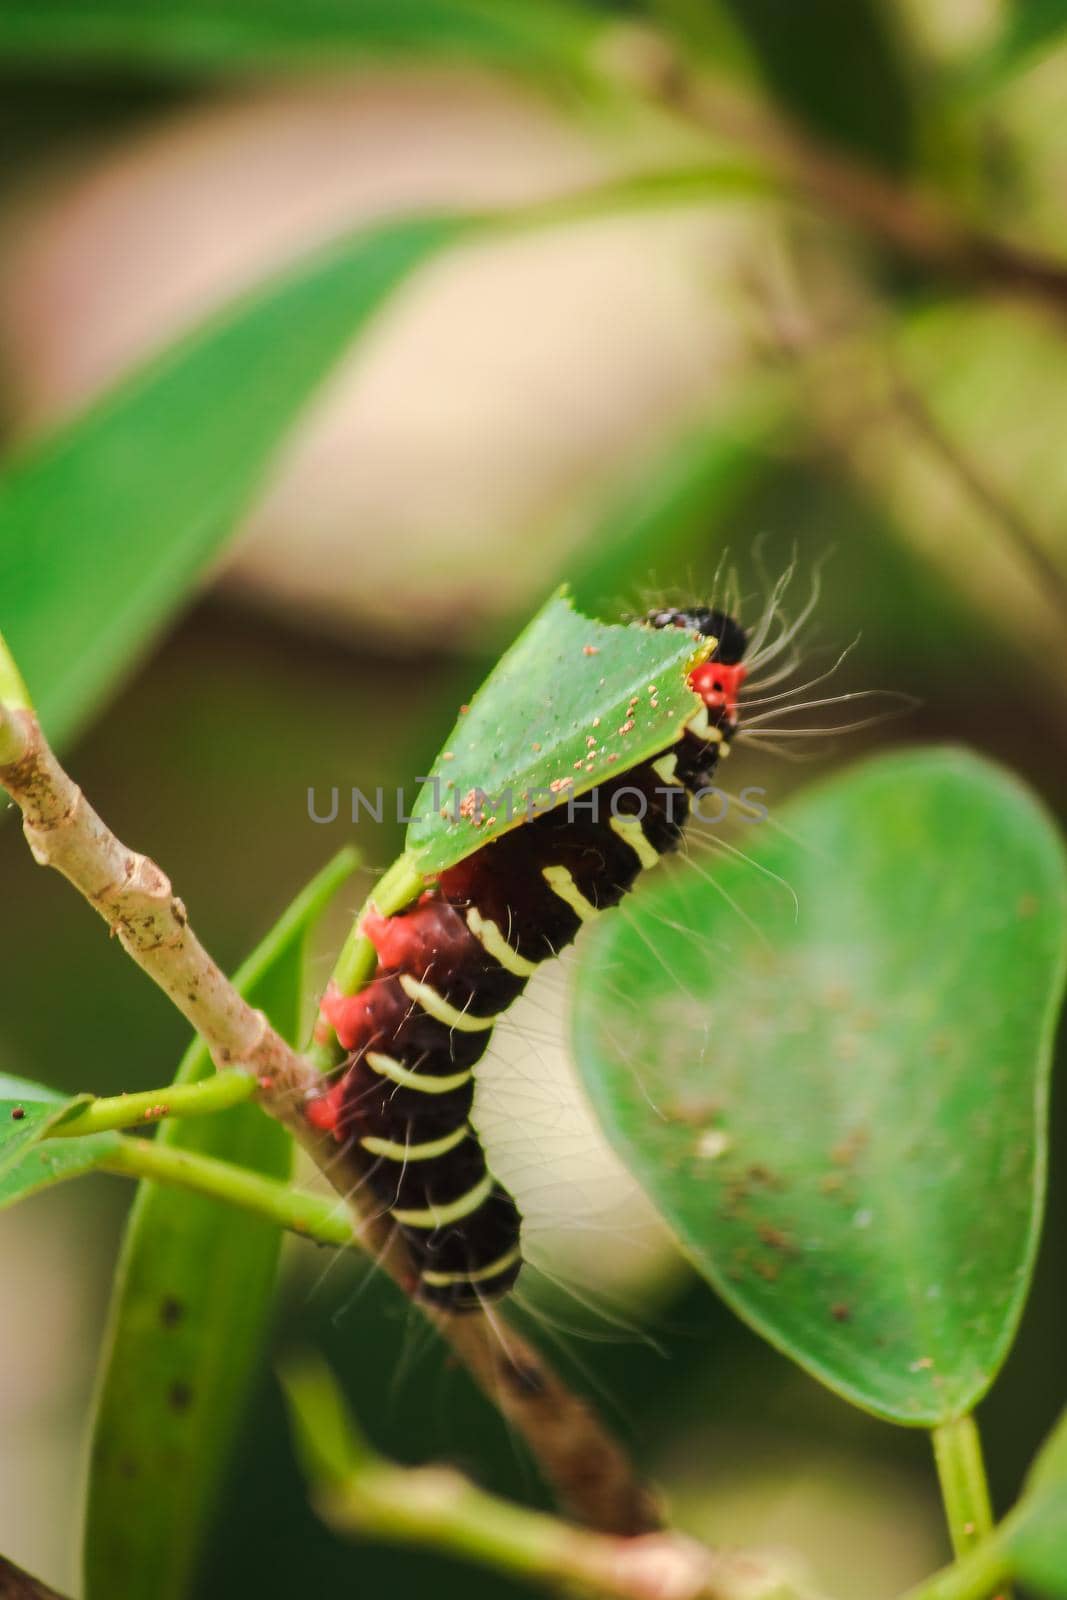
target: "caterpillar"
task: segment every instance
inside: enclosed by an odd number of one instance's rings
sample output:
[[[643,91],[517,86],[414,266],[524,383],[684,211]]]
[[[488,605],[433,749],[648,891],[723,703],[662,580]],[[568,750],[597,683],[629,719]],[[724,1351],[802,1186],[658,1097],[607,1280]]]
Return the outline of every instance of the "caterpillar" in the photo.
[[[654,610],[643,619],[648,626],[684,628],[716,643],[708,656],[689,673],[689,684],[702,701],[679,739],[657,755],[596,786],[577,814],[563,804],[525,821],[442,872],[414,905],[386,918],[372,909],[361,922],[378,955],[377,975],[356,996],[344,997],[329,989],[321,1013],[348,1054],[338,1080],[306,1107],[312,1124],[360,1150],[367,1187],[403,1234],[417,1275],[413,1293],[450,1313],[475,1310],[511,1289],[522,1267],[521,1216],[513,1197],[490,1173],[479,1138],[470,1125],[475,1067],[487,1047],[493,1027],[539,966],[571,943],[584,923],[621,901],[642,871],[679,845],[692,796],[709,784],[738,726],[737,697],[745,677],[746,632],[735,619],[716,609]]]

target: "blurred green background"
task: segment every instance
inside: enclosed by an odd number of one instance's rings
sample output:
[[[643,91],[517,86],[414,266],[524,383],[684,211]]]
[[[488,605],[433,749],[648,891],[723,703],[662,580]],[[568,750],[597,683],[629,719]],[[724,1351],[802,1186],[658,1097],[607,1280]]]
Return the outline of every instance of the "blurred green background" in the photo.
[[[729,781],[766,784],[772,803],[832,765],[889,742],[960,739],[1015,767],[1061,815],[1067,800],[1065,287],[1050,292],[892,249],[845,208],[805,203],[758,143],[692,121],[678,73],[744,100],[796,150],[818,145],[911,205],[926,191],[966,226],[1050,261],[1066,256],[1067,7],[989,0],[728,0],[551,8],[500,42],[469,4],[177,4],[164,11],[1,1],[3,199],[0,211],[0,392],[7,445],[17,459],[147,358],[283,266],[360,224],[423,212],[509,211],[628,179],[719,165],[765,175],[646,206],[592,206],[581,219],[472,239],[404,283],[299,413],[196,581],[182,580],[65,726],[68,763],[119,835],[163,861],[213,953],[232,968],[326,856],[353,838],[368,867],[323,931],[314,974],[322,982],[345,921],[401,842],[400,826],[310,822],[306,791],[406,785],[409,794],[496,653],[561,577],[600,608],[640,609],[650,596],[703,595],[727,550],[750,618],[795,553],[800,593],[826,554],[822,597],[802,650],[812,676],[859,636],[832,689],[901,689],[919,699],[907,715],[812,745],[801,764],[739,750]],[[602,1177],[618,1219],[584,1251],[573,1200],[595,1135],[547,1091],[507,1130],[517,1189],[545,1190],[548,1271],[589,1283],[597,1314],[543,1287],[547,1336],[668,1490],[683,1526],[714,1541],[788,1548],[822,1588],[846,1599],[895,1592],[946,1555],[926,1439],[864,1419],[757,1342],[672,1255],[617,1173]],[[81,1434],[127,1190],[97,1177],[3,1216],[9,1288],[0,1322],[0,1550],[68,1591],[75,1587]],[[181,1019],[114,949],[61,881],[36,872],[10,819],[0,835],[0,891],[18,916],[0,959],[0,1068],[66,1089],[113,1093],[163,1082],[186,1043]],[[520,1448],[386,1286],[363,1282],[357,1265],[288,1247],[274,1339],[318,1343],[336,1366],[375,1442],[404,1461],[448,1453],[485,1483],[540,1499]],[[357,1581],[475,1596],[510,1586],[427,1555],[345,1547],[306,1510],[272,1377],[265,1368],[196,1593],[327,1594]],[[1067,1390],[1063,1369],[1067,1177],[1055,1153],[1042,1259],[1021,1336],[982,1416],[994,1494],[1005,1505]],[[9,515],[0,620],[17,651],[36,599],[33,537]],[[502,1065],[493,1105],[561,1045],[564,982],[537,994],[533,1054]],[[85,521],[60,500],[47,507],[53,544],[93,566],[93,530],[108,523],[107,495]],[[159,555],[150,501],[141,532],[101,557],[105,589]],[[76,705],[81,661],[58,632],[48,647],[64,663],[66,706]],[[1054,1153],[1065,1146],[1063,1094],[1055,1091]],[[621,1294],[627,1328],[608,1320]]]

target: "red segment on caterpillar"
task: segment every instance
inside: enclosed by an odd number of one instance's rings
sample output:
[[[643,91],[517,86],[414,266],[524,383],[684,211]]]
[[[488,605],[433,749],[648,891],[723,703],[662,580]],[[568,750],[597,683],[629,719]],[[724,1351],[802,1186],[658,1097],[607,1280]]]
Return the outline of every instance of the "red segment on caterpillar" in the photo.
[[[372,909],[363,916],[360,930],[374,943],[381,969],[404,971],[420,974],[458,964],[471,950],[472,936],[464,920],[452,906],[430,890],[422,895],[414,908],[401,915],[386,917]]]
[[[336,1134],[343,1097],[343,1081],[339,1080],[323,1094],[315,1096],[306,1103],[305,1112],[307,1121],[319,1132]]]
[[[349,997],[340,993],[335,982],[331,980],[320,1002],[320,1015],[332,1029],[344,1050],[353,1050],[362,1040],[366,1022],[366,1004],[365,991]]]

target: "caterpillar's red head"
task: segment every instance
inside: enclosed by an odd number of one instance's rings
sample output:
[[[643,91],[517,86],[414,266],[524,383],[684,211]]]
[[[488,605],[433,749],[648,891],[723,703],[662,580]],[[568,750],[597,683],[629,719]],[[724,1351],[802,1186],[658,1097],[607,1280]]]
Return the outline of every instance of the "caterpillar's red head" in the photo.
[[[748,644],[746,632],[735,619],[722,611],[709,608],[694,608],[690,610],[667,609],[651,612],[646,620],[654,627],[682,627],[716,640],[716,645],[709,658],[689,674],[689,686],[700,696],[717,724],[736,725],[739,693],[748,671],[741,661]]]
[[[731,725],[736,724],[738,717],[738,694],[747,674],[747,668],[740,663],[724,664],[713,658],[694,669],[689,675],[689,685],[702,699],[710,712],[725,712],[725,716]]]

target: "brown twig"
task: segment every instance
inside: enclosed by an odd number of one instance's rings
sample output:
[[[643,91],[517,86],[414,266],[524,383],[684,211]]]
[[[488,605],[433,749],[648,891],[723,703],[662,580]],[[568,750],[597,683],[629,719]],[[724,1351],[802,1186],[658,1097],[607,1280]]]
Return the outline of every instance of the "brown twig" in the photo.
[[[941,198],[915,185],[906,185],[824,141],[777,108],[762,104],[722,79],[691,67],[663,36],[649,29],[628,27],[623,30],[625,48],[613,51],[607,65],[612,74],[655,103],[715,136],[737,144],[764,163],[780,182],[832,215],[863,230],[900,255],[934,272],[988,289],[1024,295],[1063,314],[1067,311],[1067,265],[975,228],[954,214]]]
[[[14,1565],[0,1555],[0,1600],[64,1600],[57,1592]]]
[[[605,1430],[587,1403],[573,1393],[533,1347],[509,1325],[492,1327],[485,1315],[457,1316],[435,1316],[439,1330],[505,1416],[530,1444],[563,1507],[578,1521],[606,1533],[631,1535],[653,1531],[662,1525],[658,1506],[618,1442]]]
[[[1052,692],[1064,700],[1060,687],[1067,661],[1062,634],[1067,608],[1067,577],[1050,552],[1052,538],[1011,496],[963,439],[952,432],[910,378],[888,339],[885,323],[866,308],[833,321],[813,310],[799,313],[796,305],[782,301],[779,286],[753,272],[750,283],[760,297],[772,356],[791,365],[805,401],[801,408],[817,448],[833,453],[857,481],[884,484],[887,441],[906,430],[919,450],[935,460],[977,512],[1004,537],[1039,609],[1028,619],[1027,640],[1048,670]],[[869,464],[871,442],[881,468]]]
[[[271,1027],[265,1015],[249,1006],[217,966],[190,928],[183,903],[174,895],[169,879],[150,859],[129,849],[112,834],[56,759],[30,710],[2,710],[3,743],[0,747],[0,781],[22,810],[24,832],[35,860],[62,873],[99,913],[128,954],[159,985],[205,1041],[218,1068],[234,1067],[296,1087],[302,1078],[299,1058]]]
[[[338,1159],[337,1145],[311,1128],[302,1111],[308,1095],[321,1083],[317,1072],[274,1031],[264,1014],[249,1007],[198,940],[167,877],[154,862],[128,848],[112,834],[55,758],[32,712],[0,703],[0,782],[22,811],[24,830],[36,861],[60,871],[98,911],[130,956],[159,985],[202,1037],[218,1067],[257,1074],[263,1108],[284,1122],[351,1209],[358,1239],[407,1292],[415,1279],[400,1235],[385,1219],[361,1215],[353,1201],[362,1173],[350,1160]],[[541,1355],[510,1327],[494,1325],[482,1314],[449,1315],[423,1306],[424,1311],[485,1392],[523,1437],[562,1503],[575,1518],[604,1532],[633,1534],[658,1526],[654,1505],[625,1454],[584,1401],[572,1393]]]

